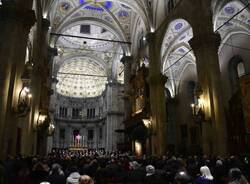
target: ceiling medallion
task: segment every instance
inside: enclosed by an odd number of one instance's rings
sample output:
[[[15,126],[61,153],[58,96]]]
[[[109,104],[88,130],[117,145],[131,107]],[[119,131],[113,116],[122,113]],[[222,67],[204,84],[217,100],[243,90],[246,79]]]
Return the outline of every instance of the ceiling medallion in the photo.
[[[183,27],[183,23],[177,23],[175,26],[175,30],[179,30]]]
[[[99,0],[79,0],[79,2],[81,5],[88,4],[90,5],[85,6],[84,9],[96,11],[104,11],[104,10],[100,5],[104,6],[107,9],[111,9],[113,7],[113,3],[111,1],[99,2],[97,1]]]
[[[60,10],[63,12],[67,12],[71,7],[71,5],[67,2],[62,2],[60,5]]]
[[[230,6],[226,7],[224,8],[226,9],[224,9],[227,14],[233,14],[235,11],[234,7]]]

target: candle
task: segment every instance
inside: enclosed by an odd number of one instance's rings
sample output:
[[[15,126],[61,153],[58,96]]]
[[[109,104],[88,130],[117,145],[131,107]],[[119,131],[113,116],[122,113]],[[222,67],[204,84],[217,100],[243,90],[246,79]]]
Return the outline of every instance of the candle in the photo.
[[[85,144],[84,141],[84,136],[82,136],[83,140],[83,148]]]

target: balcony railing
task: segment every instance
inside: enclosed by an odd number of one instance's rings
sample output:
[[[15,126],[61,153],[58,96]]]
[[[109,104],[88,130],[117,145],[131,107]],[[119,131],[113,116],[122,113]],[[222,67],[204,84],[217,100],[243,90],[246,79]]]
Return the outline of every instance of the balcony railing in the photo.
[[[59,114],[55,114],[55,119],[62,120],[78,121],[95,121],[103,119],[106,117],[106,112],[105,114],[99,115],[93,117],[81,116],[74,116],[74,117],[70,115],[68,116],[63,116]]]

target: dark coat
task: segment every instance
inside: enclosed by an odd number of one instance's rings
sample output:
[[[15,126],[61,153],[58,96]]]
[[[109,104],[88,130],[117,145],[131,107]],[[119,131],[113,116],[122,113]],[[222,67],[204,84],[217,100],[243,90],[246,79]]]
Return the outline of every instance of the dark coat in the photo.
[[[49,176],[47,180],[49,182],[51,183],[49,184],[65,184],[66,182],[66,178],[62,175],[57,174],[53,174]]]
[[[201,176],[200,176],[195,180],[195,184],[214,184],[214,181],[213,180],[209,180]]]
[[[163,175],[158,174],[154,174],[150,176],[146,176],[145,180],[145,184],[166,184],[169,182],[165,180],[167,179],[162,176]]]

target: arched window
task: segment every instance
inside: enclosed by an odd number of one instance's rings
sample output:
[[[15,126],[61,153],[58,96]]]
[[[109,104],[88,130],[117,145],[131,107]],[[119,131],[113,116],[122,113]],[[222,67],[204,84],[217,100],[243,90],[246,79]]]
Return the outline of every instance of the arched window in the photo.
[[[245,67],[243,62],[241,62],[237,64],[237,71],[238,77],[240,77],[244,75],[245,75]]]
[[[228,67],[229,65],[229,76],[231,88],[232,94],[235,94],[239,89],[239,78],[243,75],[245,74],[245,70],[244,63],[240,56],[234,56],[230,61]]]

